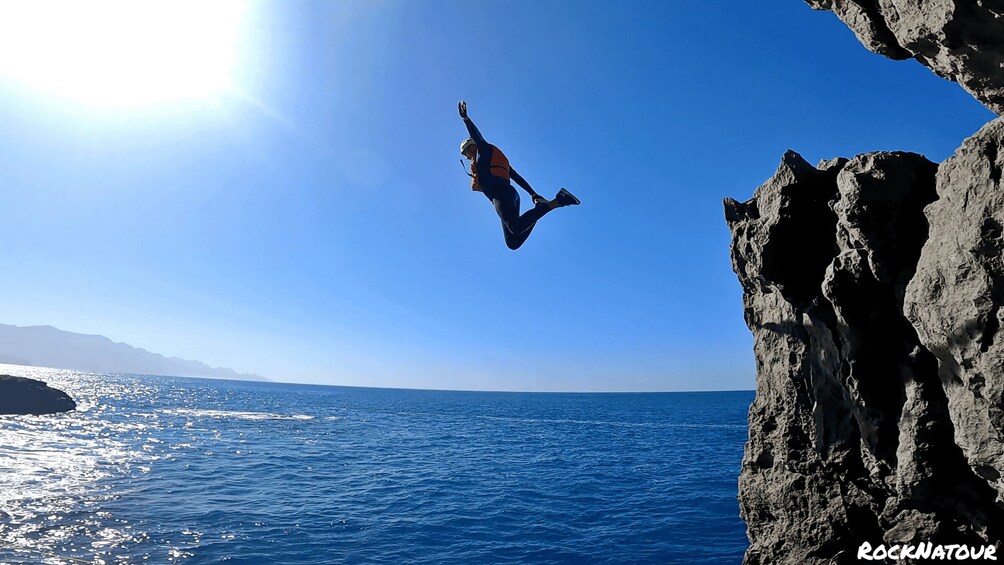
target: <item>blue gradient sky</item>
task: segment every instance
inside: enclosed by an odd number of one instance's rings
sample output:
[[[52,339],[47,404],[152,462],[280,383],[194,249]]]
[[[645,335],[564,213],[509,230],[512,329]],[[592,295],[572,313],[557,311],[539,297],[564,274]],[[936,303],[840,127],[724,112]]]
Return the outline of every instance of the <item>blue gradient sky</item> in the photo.
[[[911,61],[897,63],[867,52],[837,18],[794,0],[662,2],[446,1],[252,3],[245,15],[233,77],[234,91],[200,99],[127,107],[98,108],[34,90],[12,77],[0,78],[0,177],[5,198],[0,213],[6,244],[0,256],[0,323],[55,326],[284,381],[371,386],[513,390],[696,390],[753,388],[752,339],[743,322],[740,288],[731,270],[722,197],[745,199],[772,174],[785,150],[792,147],[810,161],[877,150],[913,150],[940,162],[993,115],[955,85]],[[505,248],[495,212],[460,170],[458,145],[466,133],[455,106],[462,97],[486,138],[504,149],[516,169],[542,194],[567,185],[584,204],[547,215],[518,253]]]

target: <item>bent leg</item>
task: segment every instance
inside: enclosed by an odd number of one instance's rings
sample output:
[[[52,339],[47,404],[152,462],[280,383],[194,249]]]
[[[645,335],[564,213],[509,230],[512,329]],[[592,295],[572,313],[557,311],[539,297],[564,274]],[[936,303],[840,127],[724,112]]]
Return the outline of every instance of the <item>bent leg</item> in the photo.
[[[517,218],[513,221],[507,223],[509,228],[514,234],[521,234],[525,232],[529,232],[533,228],[537,221],[551,210],[550,206],[546,204],[541,204],[535,206]]]
[[[506,244],[509,249],[514,250],[519,249],[529,236],[532,230],[532,226],[520,234],[514,234],[508,230],[503,223],[503,233]]]
[[[507,184],[497,186],[482,186],[483,192],[491,200],[502,223],[503,233],[507,247],[513,250],[517,249],[526,241],[537,221],[554,207],[549,203],[536,205],[523,214],[519,215],[520,205],[519,193],[511,185]]]
[[[514,220],[510,222],[503,221],[503,229],[506,243],[509,248],[513,250],[517,249],[526,241],[537,221],[552,209],[546,204],[536,205],[536,206]]]

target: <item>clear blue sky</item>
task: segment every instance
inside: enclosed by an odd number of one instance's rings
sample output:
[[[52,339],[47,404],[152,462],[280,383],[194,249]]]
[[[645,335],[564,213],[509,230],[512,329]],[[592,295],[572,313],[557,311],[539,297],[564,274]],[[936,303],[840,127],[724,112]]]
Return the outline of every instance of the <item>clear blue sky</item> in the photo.
[[[697,390],[754,388],[752,340],[743,320],[740,288],[731,269],[722,197],[746,200],[773,172],[786,148],[811,161],[878,150],[916,151],[940,162],[993,115],[955,85],[938,78],[915,61],[895,62],[867,52],[836,17],[795,0],[670,2],[341,1],[336,2],[265,2],[246,5],[235,42],[230,89],[188,98],[102,105],[36,87],[15,75],[0,76],[0,162],[4,251],[0,256],[0,323],[55,326],[284,381],[370,386],[513,390]],[[498,219],[485,197],[470,191],[457,148],[466,132],[455,107],[461,98],[487,139],[503,148],[515,168],[542,194],[567,186],[584,204],[545,216],[523,248],[514,253],[504,246]]]

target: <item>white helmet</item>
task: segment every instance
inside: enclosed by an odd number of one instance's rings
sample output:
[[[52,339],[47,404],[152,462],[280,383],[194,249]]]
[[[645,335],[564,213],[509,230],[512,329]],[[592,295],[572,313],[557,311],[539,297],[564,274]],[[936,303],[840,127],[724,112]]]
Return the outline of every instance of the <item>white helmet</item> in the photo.
[[[460,149],[461,154],[464,154],[470,146],[475,145],[475,141],[471,138],[466,138],[468,139],[463,140],[461,144]]]

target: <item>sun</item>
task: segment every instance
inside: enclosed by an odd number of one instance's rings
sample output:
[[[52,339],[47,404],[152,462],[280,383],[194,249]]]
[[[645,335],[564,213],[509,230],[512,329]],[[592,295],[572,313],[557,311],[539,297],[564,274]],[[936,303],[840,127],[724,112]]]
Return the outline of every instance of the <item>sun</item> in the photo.
[[[242,18],[245,6],[242,0],[182,0],[160,1],[128,0],[0,0],[0,73],[24,82],[44,91],[95,106],[131,106],[210,96],[230,86]]]

